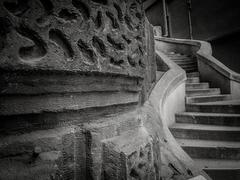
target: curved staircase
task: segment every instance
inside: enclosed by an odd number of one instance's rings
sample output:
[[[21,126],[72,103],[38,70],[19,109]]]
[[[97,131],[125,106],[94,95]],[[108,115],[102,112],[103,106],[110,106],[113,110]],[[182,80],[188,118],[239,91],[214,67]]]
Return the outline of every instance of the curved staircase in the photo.
[[[186,112],[176,114],[176,123],[171,126],[170,130],[183,149],[195,160],[196,164],[202,168],[211,176],[213,180],[235,180],[240,179],[240,100],[232,100],[230,94],[221,94],[220,88],[210,88],[210,84],[207,82],[201,82],[200,75],[198,71],[196,57],[171,52],[166,54],[166,55],[185,70],[187,74],[186,89]]]

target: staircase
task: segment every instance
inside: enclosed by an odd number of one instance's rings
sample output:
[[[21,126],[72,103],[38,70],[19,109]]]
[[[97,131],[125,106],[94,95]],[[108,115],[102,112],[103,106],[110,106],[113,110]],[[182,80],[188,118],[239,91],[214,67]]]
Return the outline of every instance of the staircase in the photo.
[[[205,170],[213,180],[235,180],[240,179],[240,100],[232,100],[230,94],[221,94],[220,88],[211,88],[208,82],[200,82],[200,77],[197,66],[197,62],[195,57],[171,52],[166,55],[185,70],[187,74],[186,91],[186,112],[176,114],[176,123],[170,127],[171,132],[184,150],[195,160],[196,164]]]

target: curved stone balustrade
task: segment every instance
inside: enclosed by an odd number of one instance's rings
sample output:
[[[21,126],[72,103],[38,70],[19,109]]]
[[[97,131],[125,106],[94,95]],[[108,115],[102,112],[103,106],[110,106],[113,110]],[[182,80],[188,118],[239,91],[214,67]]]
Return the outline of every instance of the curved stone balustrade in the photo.
[[[160,64],[165,64],[168,68],[168,69],[157,83],[153,89],[151,94],[149,98],[149,101],[160,117],[159,118],[162,124],[162,128],[165,139],[164,142],[166,143],[165,145],[172,154],[175,159],[173,162],[180,162],[182,167],[184,167],[188,174],[190,172],[195,175],[200,174],[204,175],[208,179],[210,179],[206,174],[195,166],[193,161],[183,150],[178,144],[175,139],[172,135],[168,128],[175,120],[175,113],[184,111],[185,107],[185,86],[186,74],[184,70],[183,70],[160,51],[156,50],[157,56],[157,62],[161,60]],[[156,49],[158,48],[156,43]]]
[[[212,49],[210,44],[206,42],[202,41],[182,39],[178,39],[159,37],[155,37],[157,47],[164,51],[173,51],[191,55],[193,54],[197,56],[198,62],[198,67],[200,74],[200,76],[203,81],[206,80],[210,82],[213,86],[220,87],[222,92],[228,94],[226,93],[232,94],[233,99],[234,98],[240,98],[240,74],[237,73],[233,71],[227,67],[215,58],[212,55]]]

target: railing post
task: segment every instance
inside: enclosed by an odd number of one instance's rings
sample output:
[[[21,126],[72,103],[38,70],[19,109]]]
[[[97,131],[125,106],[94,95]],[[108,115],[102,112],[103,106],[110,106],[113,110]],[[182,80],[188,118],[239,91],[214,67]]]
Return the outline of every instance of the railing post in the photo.
[[[169,36],[168,21],[167,9],[166,4],[166,0],[162,0],[163,7],[164,19],[164,35],[162,36],[168,37]]]
[[[193,39],[192,24],[191,16],[192,6],[191,0],[187,0],[188,11],[188,15],[189,29],[190,39]]]

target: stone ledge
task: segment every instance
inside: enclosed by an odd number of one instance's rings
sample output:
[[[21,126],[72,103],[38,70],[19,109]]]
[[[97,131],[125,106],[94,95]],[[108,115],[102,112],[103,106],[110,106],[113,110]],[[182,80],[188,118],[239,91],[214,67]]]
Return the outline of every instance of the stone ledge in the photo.
[[[107,179],[111,179],[116,180],[136,178],[143,179],[151,179],[154,177],[155,171],[153,163],[153,158],[152,141],[150,137],[144,127],[128,132],[121,136],[112,138],[107,140],[103,141],[103,165],[104,177]]]

